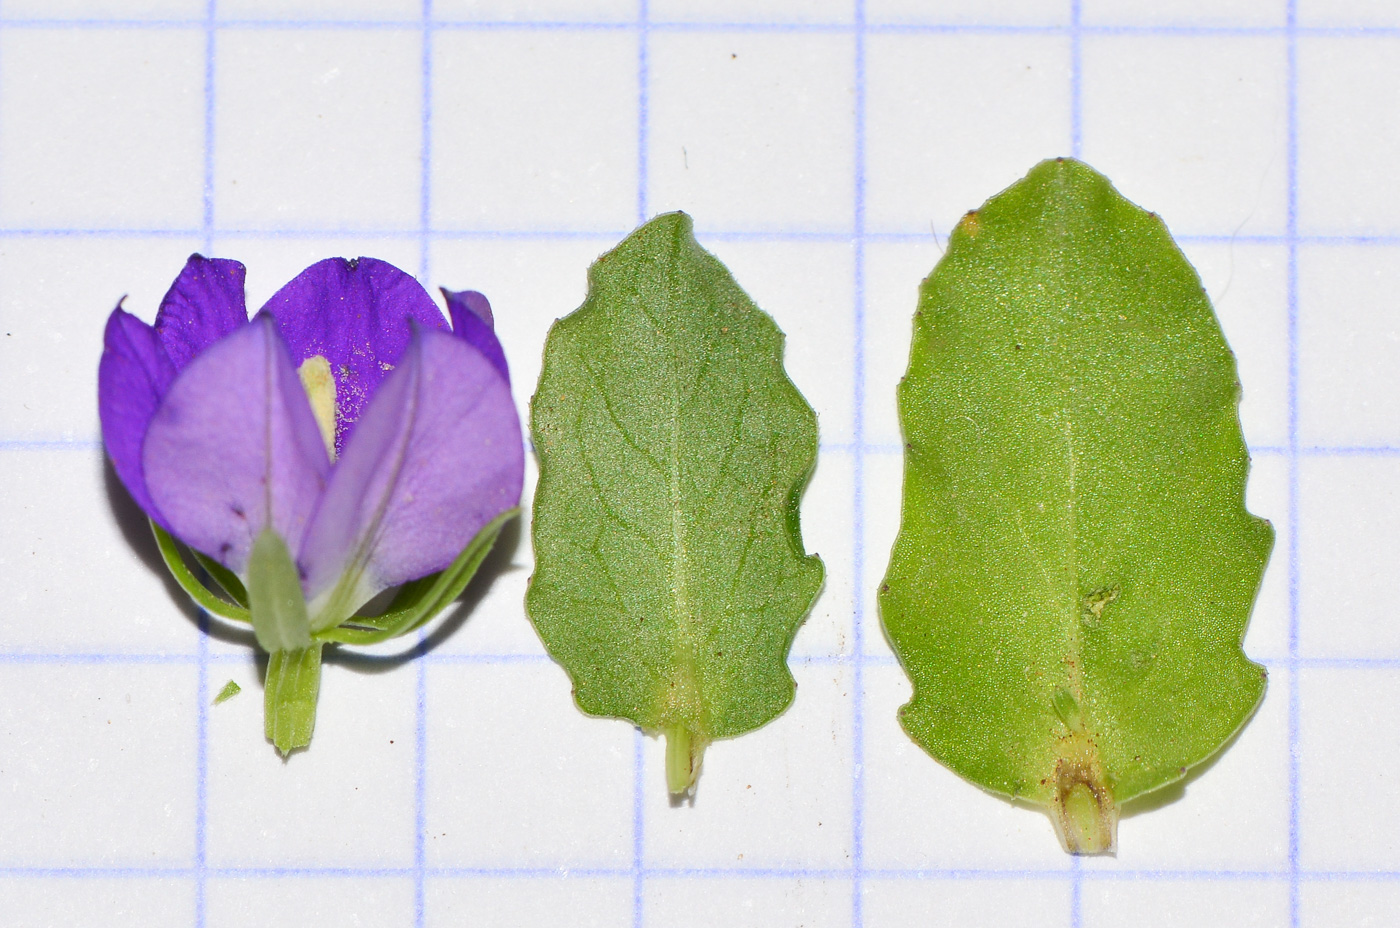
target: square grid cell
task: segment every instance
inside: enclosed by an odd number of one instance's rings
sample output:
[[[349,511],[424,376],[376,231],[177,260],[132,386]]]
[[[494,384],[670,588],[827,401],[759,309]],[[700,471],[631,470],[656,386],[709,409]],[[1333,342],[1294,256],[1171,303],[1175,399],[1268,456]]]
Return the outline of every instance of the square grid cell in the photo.
[[[576,24],[582,26],[599,23],[618,24],[637,22],[643,9],[635,0],[433,0],[431,10],[434,21],[464,25],[510,23],[538,23],[550,27]]]
[[[1065,880],[1005,879],[970,880],[872,879],[865,884],[863,904],[864,922],[870,928],[901,928],[912,923],[935,928],[1068,928],[1070,920],[1069,886]]]
[[[15,797],[0,906],[15,924],[81,923],[104,883],[105,923],[227,925],[264,911],[418,926],[489,913],[502,925],[560,918],[596,925],[885,925],[934,912],[1001,924],[1108,925],[1134,915],[1236,924],[1347,925],[1394,908],[1385,751],[1394,678],[1392,642],[1358,613],[1319,645],[1343,592],[1376,613],[1384,594],[1326,590],[1328,563],[1375,587],[1390,536],[1382,489],[1396,422],[1385,403],[1387,326],[1379,236],[1394,235],[1396,190],[1383,173],[1395,85],[1391,8],[1367,0],[1158,5],[1149,17],[1112,0],[1029,0],[997,5],[886,0],[720,7],[666,0],[462,0],[345,4],[191,0],[6,2],[0,9],[0,293],[9,340],[0,370],[0,457],[14,486],[0,562],[45,553],[52,563],[112,564],[100,601],[49,591],[42,568],[4,573],[29,608],[70,617],[66,627],[0,634],[6,677],[7,794]],[[715,750],[695,808],[661,802],[658,743],[574,711],[563,672],[546,661],[517,606],[528,569],[528,536],[517,535],[472,620],[419,661],[343,660],[327,667],[316,749],[283,765],[261,742],[261,697],[248,649],[198,637],[151,571],[116,487],[97,468],[90,375],[77,371],[50,392],[34,385],[77,356],[54,345],[86,342],[110,299],[93,266],[135,252],[109,275],[147,320],[179,261],[193,247],[247,259],[252,307],[307,263],[330,253],[375,253],[449,287],[478,286],[519,313],[500,322],[523,405],[548,321],[578,305],[585,263],[656,209],[687,208],[751,294],[788,330],[789,370],[822,414],[826,457],[807,498],[808,544],[828,561],[827,615],[814,614],[798,641],[799,703],[770,728]],[[892,387],[903,369],[917,284],[939,257],[937,232],[1047,154],[1082,154],[1183,235],[1240,356],[1246,431],[1258,457],[1250,502],[1282,530],[1247,647],[1270,663],[1274,683],[1259,716],[1200,783],[1122,831],[1136,845],[1116,861],[1074,862],[1059,853],[1043,817],[984,795],[931,762],[893,723],[909,687],[883,646],[872,597],[893,535],[900,466]],[[119,601],[149,623],[124,637],[87,618]],[[811,512],[822,492],[849,500],[849,528]],[[48,530],[93,504],[103,513],[98,532]],[[217,708],[208,702],[229,677],[248,692]],[[1349,558],[1347,511],[1371,544]],[[772,798],[748,809],[741,784]],[[1362,297],[1337,298],[1327,275]]]
[[[129,663],[114,655],[110,660],[8,663],[0,680],[0,748],[7,760],[0,770],[0,791],[11,805],[0,865],[10,871],[67,870],[80,877],[84,868],[145,869],[150,871],[187,869],[195,860],[197,841],[197,789],[190,776],[187,759],[195,752],[195,711],[186,695],[195,681],[196,669],[189,661]]]
[[[420,226],[422,178],[422,33],[411,30],[333,28],[277,29],[237,27],[220,30],[216,40],[213,177],[214,218],[221,227],[289,229],[402,229]]]
[[[135,236],[112,238],[65,236],[55,238],[17,237],[0,244],[0,396],[0,438],[45,441],[93,442],[99,437],[96,360],[103,348],[103,328],[107,317],[117,305],[148,323],[154,322],[159,303],[191,253],[201,246],[195,236]]]
[[[413,882],[405,878],[322,876],[289,876],[270,878],[253,876],[214,879],[207,886],[207,925],[211,928],[235,928],[255,924],[295,923],[310,925],[374,926],[378,928],[410,928],[414,925]]]
[[[720,229],[750,232],[802,229],[827,232],[849,232],[853,218],[852,173],[854,163],[852,115],[853,48],[848,37],[821,32],[757,33],[739,31],[655,32],[650,41],[648,111],[648,177],[652,210],[685,209],[695,217],[697,230]]]
[[[1394,235],[1400,231],[1400,193],[1385,173],[1385,165],[1400,157],[1400,36],[1342,37],[1323,34],[1300,40],[1298,67],[1307,80],[1300,84],[1298,106],[1304,128],[1299,137],[1299,224],[1304,234]]]
[[[567,924],[579,928],[610,928],[630,924],[634,908],[633,884],[631,878],[553,877],[519,877],[465,876],[433,878],[427,887],[424,925],[428,928],[450,928],[471,922],[488,912],[494,924],[524,927],[541,925]]]
[[[1303,866],[1334,876],[1351,873],[1374,877],[1392,871],[1400,843],[1400,794],[1394,787],[1396,774],[1393,758],[1377,748],[1400,721],[1400,685],[1391,665],[1369,666],[1359,662],[1351,666],[1343,664],[1306,669],[1301,677],[1301,715],[1299,741],[1305,752],[1300,767],[1302,795],[1299,812],[1302,837],[1300,853]]]
[[[1289,218],[1286,72],[1288,61],[1285,44],[1272,35],[1228,35],[1191,37],[1093,34],[1083,40],[1083,153],[1088,162],[1111,178],[1124,195],[1160,213],[1176,235],[1282,234]]]
[[[868,42],[866,75],[868,94],[866,137],[867,170],[866,217],[870,231],[927,233],[934,228],[943,236],[963,214],[1021,177],[1030,166],[1047,157],[1070,154],[1071,139],[1067,121],[1036,118],[1046,112],[1069,113],[1070,43],[1058,33],[968,35],[942,32],[875,35]]]
[[[633,225],[638,168],[632,149],[619,150],[617,139],[633,135],[638,105],[636,40],[631,34],[614,30],[574,31],[520,28],[508,30],[446,30],[438,33],[433,46],[433,111],[451,116],[434,122],[432,138],[432,216],[435,227],[447,229],[567,229],[615,232]],[[569,90],[585,77],[592,91],[581,99]]]
[[[8,928],[50,928],[54,926],[108,926],[112,928],[187,928],[193,921],[196,910],[193,887],[188,881],[163,879],[157,876],[138,878],[114,877],[59,881],[41,876],[0,878],[0,911],[6,912]]]
[[[1365,243],[1343,248],[1337,242],[1317,242],[1299,250],[1297,324],[1301,350],[1297,361],[1300,393],[1298,408],[1299,440],[1307,447],[1383,448],[1400,446],[1400,320],[1394,310],[1394,295],[1400,283],[1400,249],[1391,244]]]
[[[0,32],[0,85],[3,89],[3,130],[0,134],[0,228],[137,228],[178,229],[198,226],[203,212],[204,89],[204,34],[195,28],[64,29],[51,27],[11,27]]]

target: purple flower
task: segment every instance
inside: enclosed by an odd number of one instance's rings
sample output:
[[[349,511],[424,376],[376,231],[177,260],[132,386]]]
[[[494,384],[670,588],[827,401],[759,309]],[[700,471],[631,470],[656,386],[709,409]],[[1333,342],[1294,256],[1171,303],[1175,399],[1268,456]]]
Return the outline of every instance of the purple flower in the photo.
[[[255,545],[271,530],[294,562],[310,636],[319,640],[346,640],[327,636],[379,591],[443,570],[459,558],[482,530],[518,503],[523,479],[523,445],[504,358],[486,299],[476,292],[446,293],[452,328],[415,279],[383,261],[330,259],[314,264],[281,289],[250,322],[246,316],[241,263],[194,255],[163,299],[153,327],[118,307],[108,320],[99,375],[99,406],[105,445],[121,481],[155,524],[249,583]],[[264,648],[277,651],[257,614],[258,591],[249,586],[253,625]]]

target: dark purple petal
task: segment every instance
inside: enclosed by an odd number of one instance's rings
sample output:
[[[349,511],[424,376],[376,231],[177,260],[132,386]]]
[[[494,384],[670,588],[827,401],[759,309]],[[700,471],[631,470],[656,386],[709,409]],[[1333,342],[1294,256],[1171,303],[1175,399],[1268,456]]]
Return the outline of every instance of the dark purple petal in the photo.
[[[142,445],[150,422],[175,375],[175,369],[153,328],[117,306],[109,317],[104,334],[104,348],[98,372],[99,410],[104,444],[118,475],[137,504],[162,526],[168,527],[148,491],[142,463]]]
[[[237,261],[222,259],[208,259],[196,254],[191,256],[163,299],[155,321],[155,330],[177,371],[181,370],[196,356],[219,339],[246,323],[247,314],[244,296],[245,267]]]
[[[259,319],[232,333],[199,355],[175,378],[147,430],[142,454],[150,495],[177,537],[238,573],[243,571],[255,537],[269,523],[295,552],[331,470],[326,450],[296,371],[271,319]]]
[[[334,584],[345,569],[364,572],[361,584],[365,594],[440,570],[451,563],[478,531],[495,516],[519,502],[523,478],[523,450],[519,422],[508,386],[482,354],[458,338],[434,330],[418,330],[396,369],[369,406],[335,468],[300,552],[309,596]]]
[[[273,296],[261,311],[276,318],[295,365],[317,354],[327,359],[336,382],[337,405],[336,448],[340,453],[378,386],[398,362],[410,338],[410,319],[435,330],[448,328],[440,311],[416,279],[387,263],[370,257],[349,261],[335,257],[312,265]]]
[[[509,371],[502,347],[495,333],[493,316],[489,302],[483,294],[475,291],[450,291],[443,288],[442,292],[446,300],[454,334],[471,344],[484,355],[509,383]]]

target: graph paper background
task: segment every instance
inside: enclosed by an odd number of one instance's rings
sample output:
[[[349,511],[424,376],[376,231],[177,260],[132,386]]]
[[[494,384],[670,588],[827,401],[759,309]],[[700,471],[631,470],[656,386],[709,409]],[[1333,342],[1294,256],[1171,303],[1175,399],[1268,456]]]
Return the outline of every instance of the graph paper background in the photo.
[[[1337,926],[1393,924],[1400,905],[1400,623],[1396,617],[1400,476],[1400,3],[1376,0],[0,0],[0,922],[10,926],[655,926]],[[803,507],[807,544],[827,561],[829,584],[794,646],[795,706],[761,732],[710,748],[694,806],[667,805],[660,745],[621,723],[583,718],[522,614],[529,536],[510,537],[461,608],[422,641],[329,663],[314,747],[284,765],[262,739],[260,676],[247,637],[204,625],[162,575],[145,525],[102,462],[94,398],[102,322],[119,297],[147,320],[190,251],[243,260],[253,308],[305,265],[326,255],[377,255],[415,272],[426,285],[482,289],[492,298],[524,412],[548,324],[582,302],[587,264],[648,215],[678,207],[693,212],[698,234],[788,333],[788,370],[819,411],[824,453]],[[1241,363],[1244,429],[1255,457],[1249,502],[1280,534],[1245,648],[1271,670],[1267,701],[1234,746],[1200,778],[1122,825],[1117,859],[1073,860],[1059,851],[1046,818],[985,795],[946,772],[904,738],[893,717],[909,690],[880,633],[872,599],[895,530],[900,474],[893,387],[905,364],[915,292],[955,220],[1048,155],[1079,154],[1166,221],[1201,272]],[[245,693],[218,707],[210,699],[231,678]]]

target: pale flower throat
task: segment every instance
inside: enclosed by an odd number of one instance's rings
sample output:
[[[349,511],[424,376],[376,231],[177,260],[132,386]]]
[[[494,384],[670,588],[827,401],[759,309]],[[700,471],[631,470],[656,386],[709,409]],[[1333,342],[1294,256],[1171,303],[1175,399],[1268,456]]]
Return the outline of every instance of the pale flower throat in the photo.
[[[335,439],[337,412],[335,383],[328,360],[324,356],[315,355],[306,359],[298,369],[300,380],[310,402],[311,408],[331,461],[336,459]]]

